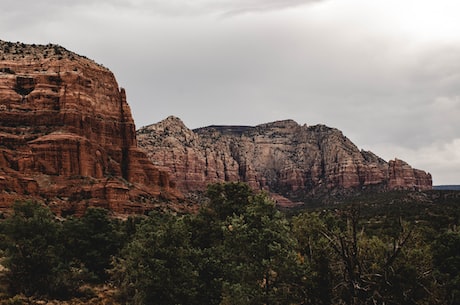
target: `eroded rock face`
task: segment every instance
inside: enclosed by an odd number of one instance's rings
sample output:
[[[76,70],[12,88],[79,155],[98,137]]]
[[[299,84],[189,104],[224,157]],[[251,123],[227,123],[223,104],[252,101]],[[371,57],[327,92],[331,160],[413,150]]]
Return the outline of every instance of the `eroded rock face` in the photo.
[[[360,150],[347,138],[339,130],[322,125],[310,126],[302,126],[291,120],[274,122],[253,127],[245,126],[211,126],[191,131],[178,118],[170,117],[163,121],[143,128],[138,131],[139,146],[146,150],[150,158],[160,166],[168,167],[178,187],[185,191],[204,190],[208,183],[228,181],[243,181],[249,183],[253,188],[266,190],[294,199],[315,196],[336,191],[377,187],[381,189],[431,189],[432,184],[430,174],[412,168],[405,162],[398,160],[387,162],[370,152]]]
[[[427,174],[423,170],[414,169],[404,161],[397,159],[389,161],[389,179],[388,184],[390,189],[406,189],[407,187],[412,185],[417,186],[422,186],[421,189],[431,189],[432,183],[431,175]]]
[[[84,211],[87,206],[103,206],[120,213],[143,212],[160,199],[177,198],[180,194],[169,179],[167,170],[154,166],[137,146],[135,127],[124,90],[119,88],[114,76],[109,70],[87,59],[56,45],[39,46],[16,43],[0,42],[0,208],[8,208],[14,200],[28,198],[46,200],[50,206],[68,213]]]

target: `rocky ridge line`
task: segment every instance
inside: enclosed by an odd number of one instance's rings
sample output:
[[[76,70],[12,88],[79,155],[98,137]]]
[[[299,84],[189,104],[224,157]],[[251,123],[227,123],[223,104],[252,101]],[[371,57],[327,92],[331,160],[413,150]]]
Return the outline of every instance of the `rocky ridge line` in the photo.
[[[256,189],[261,189],[286,196],[293,201],[322,196],[326,194],[351,192],[365,188],[376,188],[382,190],[409,189],[427,190],[432,188],[431,175],[421,170],[414,169],[404,161],[397,159],[387,162],[369,151],[361,151],[339,130],[322,125],[302,126],[291,120],[280,121],[254,126],[211,126],[194,130],[189,130],[179,118],[171,116],[160,122],[144,127],[137,131],[139,146],[145,149],[150,159],[159,166],[168,168],[178,188],[186,192],[203,191],[209,183],[229,181],[241,181],[246,182]]]

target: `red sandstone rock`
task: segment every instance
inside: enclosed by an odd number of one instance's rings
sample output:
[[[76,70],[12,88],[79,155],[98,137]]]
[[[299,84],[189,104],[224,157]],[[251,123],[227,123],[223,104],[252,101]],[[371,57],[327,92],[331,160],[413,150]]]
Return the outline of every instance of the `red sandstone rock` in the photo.
[[[167,167],[179,188],[185,191],[205,190],[208,183],[230,181],[241,181],[249,183],[253,188],[262,189],[294,199],[306,196],[314,196],[340,190],[360,189],[366,187],[377,187],[383,189],[432,189],[431,176],[423,171],[413,169],[406,163],[399,160],[387,162],[370,152],[361,151],[347,138],[339,130],[321,125],[313,126],[301,126],[292,120],[274,122],[253,127],[243,126],[212,126],[191,131],[178,118],[170,117],[163,121],[143,128],[138,131],[139,146],[144,148],[149,156],[157,165]]]
[[[396,159],[389,162],[389,188],[394,189],[408,189],[406,188],[415,189],[431,189],[431,175],[424,172],[420,170],[414,169],[404,161]]]
[[[0,208],[8,208],[14,200],[26,198],[44,200],[57,211],[82,213],[88,206],[99,206],[109,208],[121,213],[140,212],[150,209],[161,198],[177,198],[180,194],[171,182],[165,169],[154,166],[137,146],[135,127],[124,90],[119,88],[114,76],[109,70],[85,58],[54,45],[34,46],[17,43],[0,42]]]

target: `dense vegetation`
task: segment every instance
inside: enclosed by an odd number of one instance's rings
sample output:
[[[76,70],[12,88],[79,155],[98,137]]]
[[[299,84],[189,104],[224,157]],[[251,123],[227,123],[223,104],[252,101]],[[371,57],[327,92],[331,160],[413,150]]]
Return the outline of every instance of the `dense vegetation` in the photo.
[[[208,189],[209,202],[195,215],[176,215],[154,211],[147,217],[134,217],[123,220],[112,218],[104,209],[90,208],[82,218],[57,219],[47,208],[31,202],[22,202],[15,205],[13,215],[1,222],[1,246],[6,277],[3,281],[6,298],[18,294],[63,299],[72,297],[91,298],[91,286],[108,282],[117,288],[119,303],[124,304],[217,304],[460,304],[460,233],[458,226],[460,215],[460,203],[457,197],[441,192],[434,192],[429,195],[438,199],[434,205],[424,193],[395,193],[356,198],[347,203],[320,209],[299,211],[293,215],[280,212],[266,194],[253,192],[247,185],[240,183],[210,185]]]

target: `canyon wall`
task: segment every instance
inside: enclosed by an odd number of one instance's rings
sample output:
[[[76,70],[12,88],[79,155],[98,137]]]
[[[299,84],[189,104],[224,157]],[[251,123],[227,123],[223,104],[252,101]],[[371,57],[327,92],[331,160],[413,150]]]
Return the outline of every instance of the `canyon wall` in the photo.
[[[420,170],[414,169],[399,159],[387,162],[369,151],[361,151],[339,130],[322,125],[310,126],[302,126],[291,120],[280,121],[254,126],[213,126],[192,130],[188,129],[180,119],[171,116],[161,122],[141,128],[138,132],[139,146],[145,149],[150,159],[158,165],[169,169],[179,189],[186,191],[204,190],[209,183],[229,181],[241,181],[246,182],[256,189],[263,189],[296,200],[307,197],[321,196],[333,192],[341,192],[354,191],[372,187],[383,190],[406,189],[428,190],[432,188],[431,175]]]
[[[56,45],[30,45],[1,41],[0,49],[0,209],[8,209],[15,200],[29,199],[46,201],[48,205],[58,212],[80,214],[89,206],[105,207],[120,213],[142,213],[160,201],[178,198],[180,194],[169,179],[167,169],[155,166],[137,146],[135,127],[124,89],[120,89],[113,74],[105,67]]]

